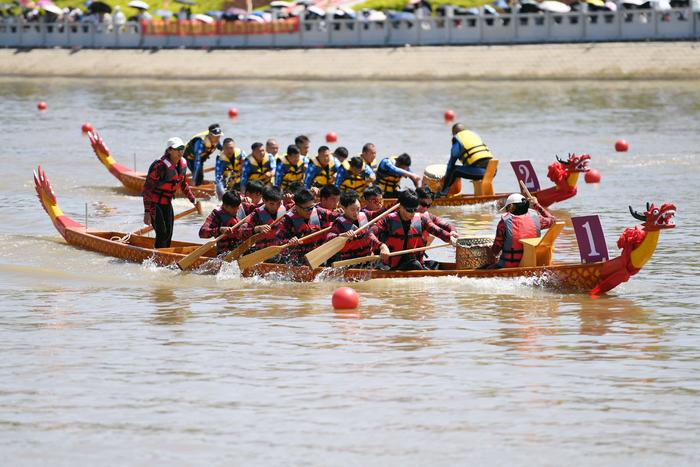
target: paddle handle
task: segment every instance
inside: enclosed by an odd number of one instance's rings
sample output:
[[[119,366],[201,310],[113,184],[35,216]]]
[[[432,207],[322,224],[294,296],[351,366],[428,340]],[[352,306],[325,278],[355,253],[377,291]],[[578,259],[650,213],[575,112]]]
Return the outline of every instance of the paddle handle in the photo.
[[[373,255],[362,257],[345,260],[337,261],[333,263],[333,267],[342,267],[351,265],[358,264],[380,259],[382,256]],[[405,254],[423,251],[432,249],[445,247],[450,246],[449,242],[444,244],[436,245],[398,251],[397,252],[389,253],[389,257],[397,256]]]
[[[323,229],[312,233],[303,237],[299,238],[299,242],[302,243],[306,240],[314,237],[321,234],[329,231],[332,227],[333,226],[329,226],[329,227]],[[290,242],[287,243],[280,246],[283,248],[286,248],[290,246]]]
[[[397,256],[405,254],[419,252],[428,250],[433,249],[446,247],[452,245],[449,243],[444,243],[444,244],[428,246],[410,249],[393,252],[388,254],[389,257]]]
[[[529,191],[525,183],[521,180],[519,182],[522,190],[525,195],[528,199],[532,199],[533,197]]]
[[[397,203],[386,211],[373,219],[366,224],[362,226],[355,230],[356,233],[358,233],[365,229],[369,228],[372,225],[396,210],[399,208],[400,204]]]

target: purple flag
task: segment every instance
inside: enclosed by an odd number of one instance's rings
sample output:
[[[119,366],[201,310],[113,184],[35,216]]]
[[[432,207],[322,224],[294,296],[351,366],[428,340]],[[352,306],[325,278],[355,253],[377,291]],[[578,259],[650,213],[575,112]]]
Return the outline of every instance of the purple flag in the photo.
[[[607,247],[600,219],[598,215],[585,216],[573,217],[571,218],[575,233],[580,253],[582,263],[589,263],[609,260]]]
[[[529,191],[540,191],[540,185],[537,176],[530,160],[521,160],[519,161],[512,161],[510,162],[517,178],[525,184]]]

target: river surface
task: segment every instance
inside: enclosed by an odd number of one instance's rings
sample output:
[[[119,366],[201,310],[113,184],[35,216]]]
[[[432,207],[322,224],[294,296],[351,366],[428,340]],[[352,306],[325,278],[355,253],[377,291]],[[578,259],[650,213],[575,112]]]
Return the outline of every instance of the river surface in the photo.
[[[700,226],[700,82],[346,83],[4,79],[0,81],[0,124],[3,130],[0,225],[0,462],[4,465],[545,465],[698,465],[700,461],[700,244],[697,233]],[[86,120],[96,126],[118,162],[145,170],[172,135],[186,138],[216,121],[243,146],[275,136],[284,147],[299,133],[308,134],[315,149],[331,129],[354,154],[367,141],[376,143],[380,157],[408,151],[417,170],[447,160],[450,132],[441,115],[449,107],[483,138],[502,162],[494,185],[497,191],[517,190],[508,160],[532,159],[542,185],[548,187],[547,168],[557,154],[589,152],[603,179],[597,186],[580,181],[578,196],[553,207],[557,217],[599,213],[612,257],[621,231],[636,224],[627,207],[643,210],[646,201],[676,203],[678,228],[662,232],[655,256],[637,276],[602,298],[544,290],[529,280],[377,280],[354,285],[362,297],[359,310],[335,313],[329,299],[338,282],[299,284],[240,278],[234,266],[214,276],[183,274],[148,264],[131,264],[66,245],[38,204],[31,172],[41,163],[66,214],[84,223],[86,203],[89,227],[129,231],[141,227],[142,199],[128,195],[96,159],[79,127]],[[436,210],[456,223],[464,235],[493,235],[498,215],[494,205]],[[567,227],[558,240],[557,259],[579,261],[573,232]],[[202,219],[192,215],[176,223],[175,238],[194,241]],[[623,137],[630,141],[630,152],[614,153],[614,140]],[[232,104],[241,112],[235,122],[225,116]],[[48,111],[36,112],[39,99],[48,102]],[[437,249],[436,257],[448,259],[452,252]],[[175,212],[188,208],[188,202],[177,200]]]

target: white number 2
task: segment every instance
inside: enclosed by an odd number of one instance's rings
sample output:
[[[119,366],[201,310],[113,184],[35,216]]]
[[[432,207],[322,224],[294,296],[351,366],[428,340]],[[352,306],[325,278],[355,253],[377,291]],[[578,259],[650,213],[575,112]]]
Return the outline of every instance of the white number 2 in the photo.
[[[534,182],[531,180],[531,176],[529,170],[527,166],[523,164],[522,164],[518,166],[518,170],[523,176],[524,182],[528,189],[533,188],[534,188]]]

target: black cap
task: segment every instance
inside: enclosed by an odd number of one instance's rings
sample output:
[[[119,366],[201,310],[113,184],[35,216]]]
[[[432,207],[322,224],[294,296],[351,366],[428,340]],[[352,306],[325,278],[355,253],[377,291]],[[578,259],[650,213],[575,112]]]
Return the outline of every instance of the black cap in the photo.
[[[210,125],[208,129],[209,133],[215,136],[218,136],[222,134],[222,131],[220,125],[217,123]]]

